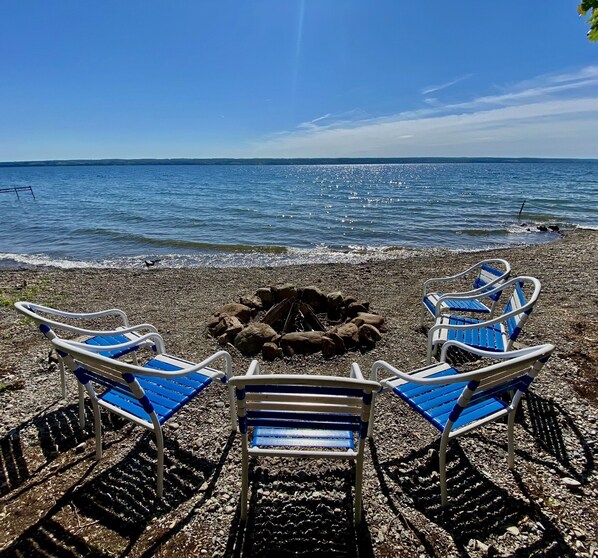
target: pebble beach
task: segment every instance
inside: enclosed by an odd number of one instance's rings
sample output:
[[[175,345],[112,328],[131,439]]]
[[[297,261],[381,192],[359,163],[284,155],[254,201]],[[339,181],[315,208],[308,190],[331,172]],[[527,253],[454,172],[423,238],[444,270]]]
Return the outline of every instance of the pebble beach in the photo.
[[[477,252],[432,251],[398,259],[352,264],[327,264],[253,268],[115,269],[0,269],[0,517],[0,553],[4,556],[378,556],[598,556],[598,477],[595,465],[598,435],[598,231],[577,229],[550,243]],[[371,352],[354,351],[325,360],[321,355],[297,355],[262,364],[264,372],[348,375],[352,363],[357,361],[366,377],[374,361],[382,359],[407,372],[425,364],[426,338],[419,327],[421,285],[426,278],[451,275],[489,256],[509,260],[513,275],[535,275],[543,284],[541,297],[520,338],[522,345],[553,343],[557,348],[518,411],[516,430],[516,468],[509,472],[506,462],[506,424],[494,423],[452,442],[448,454],[449,508],[440,508],[437,466],[438,433],[397,398],[387,394],[378,399],[374,435],[368,444],[364,469],[363,528],[356,531],[352,524],[353,502],[350,466],[343,462],[261,460],[252,466],[248,524],[239,522],[240,444],[227,423],[229,409],[224,386],[214,383],[172,419],[165,428],[166,448],[165,498],[159,502],[155,496],[155,449],[149,432],[109,416],[104,416],[104,457],[96,463],[92,428],[80,431],[77,418],[77,393],[74,378],[67,378],[67,400],[60,398],[59,375],[49,357],[49,344],[11,305],[23,299],[71,311],[93,311],[116,306],[126,311],[132,323],[153,323],[163,335],[168,353],[198,362],[220,348],[206,328],[216,310],[267,285],[316,286],[325,292],[339,291],[365,301],[385,318],[386,331]],[[230,347],[235,375],[244,373],[252,360]]]

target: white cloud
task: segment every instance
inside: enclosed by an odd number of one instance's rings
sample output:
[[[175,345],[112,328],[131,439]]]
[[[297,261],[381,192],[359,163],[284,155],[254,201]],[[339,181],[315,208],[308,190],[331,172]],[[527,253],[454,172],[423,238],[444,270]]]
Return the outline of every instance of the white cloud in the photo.
[[[473,74],[468,74],[463,76],[456,78],[448,82],[438,85],[428,86],[422,90],[422,94],[425,95],[445,89],[450,87],[455,84],[470,78]]]
[[[598,157],[598,66],[589,66],[574,73],[545,75],[505,88],[496,94],[483,96],[458,103],[442,105],[436,99],[425,108],[377,118],[343,119],[334,120],[330,114],[312,121],[293,131],[280,133],[255,145],[249,156],[288,157],[371,157],[462,156]]]

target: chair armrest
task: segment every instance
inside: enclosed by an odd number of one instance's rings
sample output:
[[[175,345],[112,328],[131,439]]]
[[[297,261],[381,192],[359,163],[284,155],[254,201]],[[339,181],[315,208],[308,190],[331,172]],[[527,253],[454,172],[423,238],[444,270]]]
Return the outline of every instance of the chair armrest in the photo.
[[[141,344],[147,341],[152,341],[156,346],[158,354],[161,354],[165,352],[165,346],[162,337],[156,332],[151,332],[134,339],[123,343],[111,345],[94,345],[63,339],[59,339],[59,341],[71,346],[93,353],[98,353],[106,351],[116,351],[131,348]],[[52,340],[53,344],[56,340]],[[59,344],[58,347],[60,349]]]
[[[215,361],[223,358],[225,361],[225,367],[224,371],[216,371],[216,373],[209,371],[204,371],[203,374],[212,377],[225,377],[227,381],[232,379],[232,356],[226,351],[219,351],[201,362],[178,370],[166,371],[146,368],[142,368],[138,373],[148,376],[167,377],[172,377],[183,376],[197,372],[199,372],[203,369],[206,368]]]
[[[353,378],[361,380],[365,380],[365,379],[358,364],[353,362],[351,366],[350,377]]]
[[[248,376],[257,375],[261,374],[261,368],[259,362],[259,361],[254,359],[251,363],[246,374],[244,375]]]
[[[524,348],[510,351],[496,352],[488,351],[470,346],[462,342],[454,340],[450,340],[445,342],[443,345],[440,360],[442,362],[446,362],[446,355],[450,347],[456,347],[462,350],[481,357],[491,359],[510,359],[528,355],[530,353],[538,350],[537,346]]]
[[[446,384],[467,381],[468,377],[464,374],[458,374],[436,378],[429,378],[416,375],[428,372],[443,365],[436,364],[415,370],[409,373],[405,373],[397,369],[385,361],[376,361],[373,365],[370,380],[377,381],[378,370],[383,369],[395,377],[392,379],[381,380],[380,383],[384,386],[390,387],[389,383],[395,379],[400,379],[406,382],[412,383],[416,383],[424,385],[437,384]]]
[[[159,333],[156,327],[150,324],[145,323],[131,326],[123,327],[112,330],[93,330],[72,326],[68,326],[68,331],[82,335],[97,336],[112,336],[121,335],[138,332],[142,330],[147,330],[151,333]],[[67,329],[67,327],[61,327],[61,329]]]

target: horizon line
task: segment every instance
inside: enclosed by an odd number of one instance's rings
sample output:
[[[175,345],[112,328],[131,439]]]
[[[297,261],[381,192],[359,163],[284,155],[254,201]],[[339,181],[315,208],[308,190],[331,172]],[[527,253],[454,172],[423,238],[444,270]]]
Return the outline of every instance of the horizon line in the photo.
[[[245,158],[225,157],[197,158],[129,158],[73,159],[35,160],[25,161],[0,161],[0,167],[57,166],[85,166],[170,165],[244,165],[259,164],[268,165],[291,164],[295,165],[308,164],[395,164],[447,162],[459,163],[510,162],[598,162],[598,158],[544,157],[460,157],[450,156],[446,157],[428,156],[418,157],[249,157]]]

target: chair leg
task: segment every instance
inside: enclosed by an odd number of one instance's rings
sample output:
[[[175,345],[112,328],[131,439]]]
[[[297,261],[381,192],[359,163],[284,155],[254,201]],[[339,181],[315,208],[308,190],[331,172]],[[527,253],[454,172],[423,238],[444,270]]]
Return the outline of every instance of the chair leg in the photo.
[[[164,461],[164,445],[163,436],[161,428],[157,428],[154,432],[155,432],[157,451],[157,494],[158,498],[162,498],[163,494]]]
[[[78,387],[79,409],[79,418],[80,428],[84,431],[86,424],[85,409],[84,386],[79,382],[77,383]]]
[[[429,338],[427,346],[427,357],[426,364],[431,365],[434,346]]]
[[[242,449],[242,471],[241,494],[241,520],[245,522],[247,518],[248,498],[248,473],[249,457],[247,449],[247,435],[244,433],[242,441],[243,446]]]
[[[515,411],[511,411],[508,416],[508,463],[509,469],[514,469],[514,433],[515,415]]]
[[[234,388],[231,384],[227,384],[228,393],[229,399],[229,405],[231,428],[231,432],[237,432],[238,428],[238,422],[236,408],[236,403],[235,392]]]
[[[361,524],[362,508],[362,492],[363,470],[363,454],[365,441],[362,438],[359,442],[359,454],[356,461],[355,478],[355,500],[354,505],[355,525],[356,527]]]
[[[373,436],[373,432],[375,415],[375,402],[377,394],[376,393],[372,393],[372,398],[370,410],[369,420],[368,424],[367,437],[370,438]]]
[[[60,357],[59,362],[60,381],[61,383],[61,395],[64,400],[66,397],[66,383],[65,374],[64,363],[62,359]]]
[[[100,408],[96,401],[92,398],[92,405],[94,417],[94,424],[96,447],[96,460],[100,460],[102,456],[102,434],[101,415]]]
[[[441,499],[441,506],[444,507],[448,504],[448,495],[446,479],[446,455],[449,438],[445,431],[441,439],[439,453],[439,475],[440,479]]]

